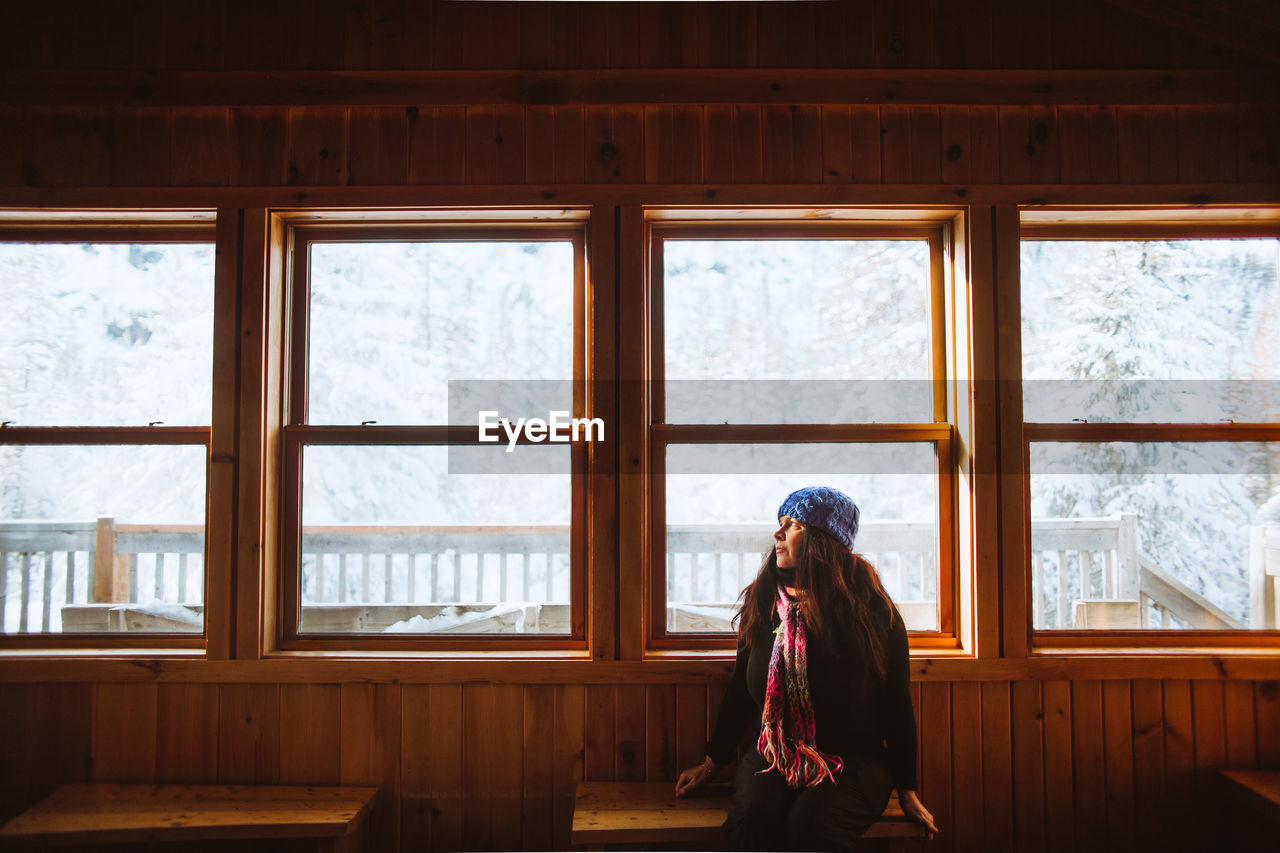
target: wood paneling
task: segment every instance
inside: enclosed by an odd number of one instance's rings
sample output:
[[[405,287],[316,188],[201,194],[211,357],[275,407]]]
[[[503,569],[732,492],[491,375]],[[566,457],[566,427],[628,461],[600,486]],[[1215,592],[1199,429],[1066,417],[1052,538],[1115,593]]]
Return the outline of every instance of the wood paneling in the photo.
[[[439,685],[343,684],[221,685],[13,684],[0,691],[0,723],[27,736],[0,740],[0,781],[8,812],[65,781],[106,780],[376,784],[381,792],[373,821],[379,850],[557,849],[565,847],[573,789],[588,755],[599,779],[672,781],[681,768],[697,762],[719,698],[702,687],[660,685]],[[1201,849],[1200,810],[1190,806],[1205,799],[1221,766],[1276,766],[1276,681],[1138,680],[927,682],[914,687],[920,731],[919,787],[942,832],[929,850],[1131,849],[1136,839],[1153,836],[1178,849]]]

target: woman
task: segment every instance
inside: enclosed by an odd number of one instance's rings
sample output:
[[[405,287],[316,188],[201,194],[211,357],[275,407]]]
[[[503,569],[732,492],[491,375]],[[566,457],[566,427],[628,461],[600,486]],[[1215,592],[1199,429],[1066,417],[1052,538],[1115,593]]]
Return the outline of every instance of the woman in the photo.
[[[677,782],[676,795],[689,794],[736,757],[736,746],[748,725],[759,725],[755,749],[741,756],[736,774],[734,807],[723,828],[733,848],[763,850],[847,850],[879,818],[895,786],[903,812],[924,826],[930,839],[938,830],[916,793],[916,731],[910,694],[907,637],[904,623],[869,562],[851,552],[860,511],[847,495],[829,487],[810,487],[791,493],[779,508],[774,550],[742,595],[735,666],[703,764],[684,771]]]

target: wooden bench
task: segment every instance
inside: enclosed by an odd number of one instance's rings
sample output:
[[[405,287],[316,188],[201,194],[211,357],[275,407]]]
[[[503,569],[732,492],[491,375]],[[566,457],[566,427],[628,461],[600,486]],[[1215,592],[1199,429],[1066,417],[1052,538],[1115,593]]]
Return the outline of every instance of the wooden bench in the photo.
[[[36,846],[259,839],[314,839],[315,850],[337,853],[366,850],[366,819],[378,789],[367,787],[248,786],[113,784],[69,784],[60,788],[0,828],[0,846]]]
[[[1280,834],[1280,770],[1222,770],[1222,774],[1227,822],[1228,851],[1244,851],[1274,849]]]
[[[729,785],[712,785],[690,797],[679,798],[674,795],[674,782],[581,782],[577,787],[570,844],[577,849],[618,848],[672,844],[688,849],[715,849],[723,846],[721,827],[732,805],[733,795]],[[906,817],[899,807],[895,792],[880,820],[871,826],[864,837],[874,839],[924,838],[923,829]]]

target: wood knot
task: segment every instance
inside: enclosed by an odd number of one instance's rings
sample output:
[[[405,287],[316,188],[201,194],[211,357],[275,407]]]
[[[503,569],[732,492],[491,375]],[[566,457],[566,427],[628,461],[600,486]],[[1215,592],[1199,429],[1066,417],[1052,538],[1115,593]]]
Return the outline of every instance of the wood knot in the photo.
[[[612,142],[605,142],[601,144],[599,151],[602,158],[607,161],[612,161],[616,159],[618,155],[618,149]]]
[[[906,47],[906,42],[902,35],[896,33],[892,35],[889,45],[891,51],[897,54],[900,54],[904,52]]]
[[[950,161],[956,161],[960,159],[963,153],[962,145],[957,144],[951,144],[946,151],[946,158]]]

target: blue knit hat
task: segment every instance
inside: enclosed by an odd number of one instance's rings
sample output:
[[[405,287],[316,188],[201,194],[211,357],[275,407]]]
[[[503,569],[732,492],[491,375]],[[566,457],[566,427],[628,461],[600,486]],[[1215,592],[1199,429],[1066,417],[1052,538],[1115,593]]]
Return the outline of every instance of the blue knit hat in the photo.
[[[858,530],[860,512],[853,500],[837,489],[819,486],[800,489],[788,495],[779,508],[778,517],[786,515],[806,525],[815,527],[830,534],[851,549]]]

